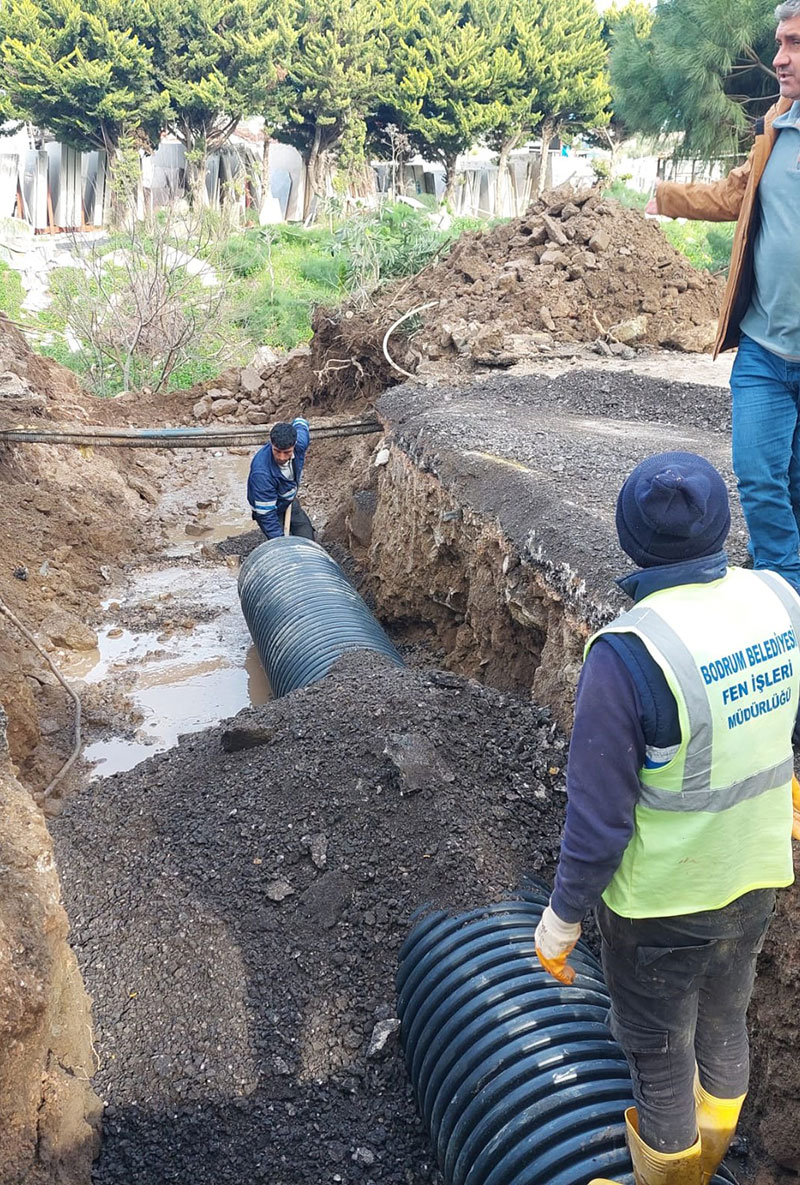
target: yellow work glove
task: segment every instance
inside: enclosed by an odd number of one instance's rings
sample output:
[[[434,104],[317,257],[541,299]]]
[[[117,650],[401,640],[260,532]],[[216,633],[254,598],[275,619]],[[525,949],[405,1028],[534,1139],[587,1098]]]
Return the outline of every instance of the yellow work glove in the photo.
[[[548,905],[544,910],[535,932],[535,944],[537,957],[543,968],[562,984],[569,985],[575,980],[575,970],[566,961],[575,946],[581,934],[581,924],[564,922]]]
[[[792,780],[793,821],[792,833],[793,839],[800,840],[800,783],[794,774]]]

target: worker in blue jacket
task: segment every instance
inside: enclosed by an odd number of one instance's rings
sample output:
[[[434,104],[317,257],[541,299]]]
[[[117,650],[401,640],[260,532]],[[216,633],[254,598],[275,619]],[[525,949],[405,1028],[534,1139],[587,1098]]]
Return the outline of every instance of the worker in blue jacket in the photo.
[[[619,582],[635,605],[589,640],[578,690],[567,772],[567,815],[554,891],[536,933],[536,952],[547,971],[566,984],[575,977],[567,959],[581,932],[583,914],[594,907],[602,940],[602,961],[611,999],[610,1028],[629,1060],[635,1105],[625,1116],[636,1185],[708,1185],[729,1146],[747,1090],[749,1064],[746,1013],[754,982],[756,960],[774,908],[776,889],[792,883],[792,735],[800,696],[800,596],[776,572],[730,567],[724,549],[730,518],[726,487],[719,473],[703,457],[678,451],[649,458],[636,467],[621,489],[615,515],[620,544],[639,569]]]
[[[258,451],[251,462],[247,487],[247,495],[253,517],[268,540],[284,535],[284,522],[287,509],[291,506],[289,534],[314,539],[314,528],[308,516],[299,503],[298,493],[306,453],[310,440],[309,421],[297,416],[291,423],[277,422],[271,429],[269,443]]]

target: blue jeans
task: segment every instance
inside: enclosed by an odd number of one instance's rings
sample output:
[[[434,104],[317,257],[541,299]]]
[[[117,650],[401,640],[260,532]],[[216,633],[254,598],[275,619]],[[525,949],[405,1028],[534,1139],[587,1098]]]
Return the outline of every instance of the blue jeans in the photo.
[[[670,1153],[684,1150],[694,1143],[697,1132],[693,1083],[696,1065],[702,1086],[715,1098],[732,1099],[746,1093],[748,1087],[749,1055],[746,1014],[754,984],[756,958],[761,949],[775,904],[775,889],[753,890],[719,910],[665,918],[631,919],[618,916],[601,901],[596,914],[602,938],[603,971],[611,998],[610,1028],[629,1064],[642,1139],[654,1150]]]
[[[769,568],[778,572],[800,591],[800,383],[800,362],[789,362],[765,349],[747,336],[742,335],[730,382],[733,398],[733,465],[738,484],[740,499],[750,537],[750,548],[755,569]]]

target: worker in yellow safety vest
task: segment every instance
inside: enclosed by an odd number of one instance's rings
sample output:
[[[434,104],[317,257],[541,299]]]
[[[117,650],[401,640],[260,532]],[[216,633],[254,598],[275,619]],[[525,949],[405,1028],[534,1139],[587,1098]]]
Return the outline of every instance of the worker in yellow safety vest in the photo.
[[[668,453],[646,459],[627,477],[617,501],[616,522],[621,546],[639,568],[619,583],[635,606],[589,639],[578,689],[567,773],[568,808],[554,891],[536,932],[536,950],[543,967],[564,983],[575,977],[567,961],[587,910],[596,907],[604,972],[611,999],[610,1026],[629,1062],[636,1105],[625,1114],[636,1185],[704,1185],[713,1177],[733,1137],[748,1085],[749,1057],[745,1014],[754,984],[756,962],[774,909],[776,889],[792,883],[793,747],[800,691],[800,597],[778,573],[730,568],[723,547],[731,522],[725,481],[708,461],[691,453]]]

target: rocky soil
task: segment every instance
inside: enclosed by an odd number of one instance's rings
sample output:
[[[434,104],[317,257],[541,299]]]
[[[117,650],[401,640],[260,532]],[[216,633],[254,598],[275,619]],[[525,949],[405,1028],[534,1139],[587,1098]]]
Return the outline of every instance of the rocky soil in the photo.
[[[95,1067],[90,1008],[73,952],[67,943],[68,921],[62,902],[51,842],[43,816],[14,774],[6,746],[5,715],[0,710],[0,1180],[5,1185],[67,1185],[88,1180],[91,1163],[98,1150],[102,1107],[90,1084]]]

